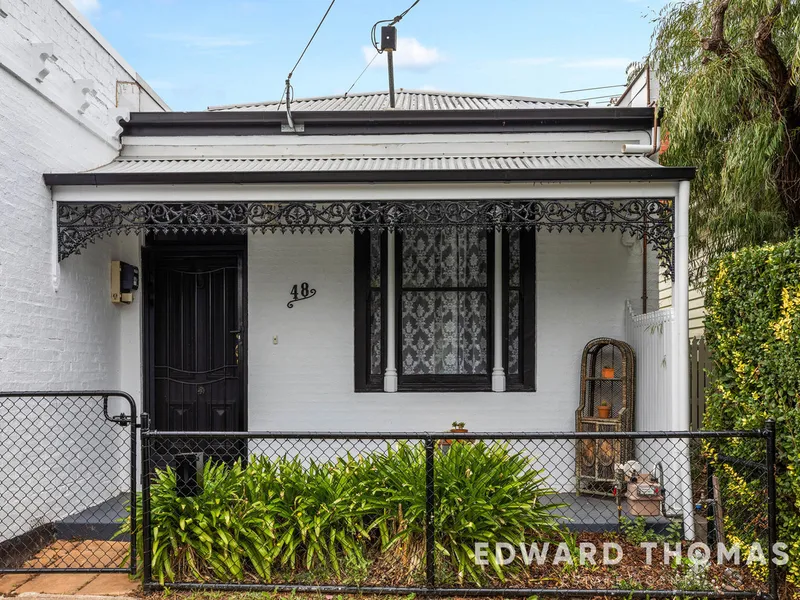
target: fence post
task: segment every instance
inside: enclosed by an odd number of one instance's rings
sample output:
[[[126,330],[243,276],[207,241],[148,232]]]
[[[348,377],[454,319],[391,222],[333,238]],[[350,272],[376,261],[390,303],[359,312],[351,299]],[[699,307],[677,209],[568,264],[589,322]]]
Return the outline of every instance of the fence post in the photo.
[[[425,466],[426,470],[425,475],[426,486],[425,513],[425,532],[426,536],[425,545],[426,580],[426,587],[431,590],[435,588],[435,532],[434,527],[435,505],[434,470],[434,461],[435,445],[434,440],[430,437],[425,437]]]
[[[714,467],[711,460],[706,460],[706,467],[707,471],[706,482],[706,508],[707,530],[707,543],[710,548],[716,548],[719,541],[717,534],[717,512],[715,509],[714,476]]]
[[[776,422],[772,418],[766,420],[766,435],[767,449],[766,456],[768,499],[768,536],[769,540],[768,561],[768,572],[770,595],[773,600],[778,600],[778,579],[777,566],[774,561],[775,557],[775,545],[777,541],[777,498],[775,469],[776,457]]]
[[[130,441],[130,458],[131,462],[130,473],[130,513],[129,517],[130,521],[131,538],[130,551],[130,567],[131,575],[135,576],[137,571],[137,559],[136,552],[137,548],[135,530],[137,519],[137,416],[134,408],[130,417],[131,438]]]
[[[150,521],[151,514],[150,509],[151,449],[149,414],[143,412],[141,437],[142,447],[142,513],[141,517],[142,525],[143,547],[142,556],[143,578],[142,582],[143,588],[146,592],[152,581],[152,543]]]

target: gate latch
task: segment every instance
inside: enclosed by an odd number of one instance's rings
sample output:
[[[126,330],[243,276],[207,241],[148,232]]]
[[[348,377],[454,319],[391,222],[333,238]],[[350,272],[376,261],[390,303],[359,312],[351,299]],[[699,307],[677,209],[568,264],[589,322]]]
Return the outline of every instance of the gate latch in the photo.
[[[126,427],[131,424],[132,417],[123,413],[118,414],[120,415],[113,416],[109,415],[108,410],[108,396],[104,396],[103,401],[103,411],[105,419],[109,421],[117,424],[121,426]]]

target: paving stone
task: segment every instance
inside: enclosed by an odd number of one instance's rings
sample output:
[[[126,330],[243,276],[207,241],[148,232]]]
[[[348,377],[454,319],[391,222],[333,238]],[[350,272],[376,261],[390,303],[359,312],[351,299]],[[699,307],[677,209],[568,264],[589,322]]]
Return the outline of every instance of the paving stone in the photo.
[[[14,591],[17,587],[31,579],[34,576],[30,574],[9,574],[0,577],[0,594],[8,594]]]
[[[98,576],[97,574],[69,573],[52,573],[38,575],[29,581],[19,586],[15,591],[16,594],[30,593],[45,594],[74,594]]]
[[[85,586],[77,592],[81,595],[112,596],[126,596],[131,595],[137,592],[139,588],[139,582],[136,580],[131,580],[127,574],[121,573],[104,573],[99,575]]]

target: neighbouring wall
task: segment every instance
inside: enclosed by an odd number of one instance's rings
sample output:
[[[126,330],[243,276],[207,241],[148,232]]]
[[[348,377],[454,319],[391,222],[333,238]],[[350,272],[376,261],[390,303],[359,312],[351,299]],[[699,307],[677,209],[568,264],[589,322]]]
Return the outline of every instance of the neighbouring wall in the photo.
[[[139,400],[140,374],[127,371],[123,377],[121,365],[139,352],[138,308],[113,306],[109,298],[109,262],[117,258],[138,264],[139,238],[125,237],[103,240],[58,265],[56,259],[54,204],[41,176],[47,172],[86,170],[108,162],[118,155],[118,81],[138,80],[136,75],[66,0],[2,0],[5,17],[0,17],[0,264],[0,391],[116,389],[123,387]],[[85,508],[90,488],[112,495],[128,488],[126,450],[114,440],[100,443],[87,427],[84,441],[67,432],[69,423],[86,417],[76,408],[54,402],[45,407],[17,403],[18,410],[0,415],[0,433],[3,455],[15,457],[13,468],[6,460],[0,476],[0,541]],[[122,92],[152,110],[163,110],[164,104],[142,84]],[[118,470],[97,468],[98,459],[115,465]],[[45,50],[58,60],[41,59]],[[111,405],[111,412],[119,412],[121,405]],[[59,472],[46,470],[56,464]],[[14,480],[28,487],[14,487]]]

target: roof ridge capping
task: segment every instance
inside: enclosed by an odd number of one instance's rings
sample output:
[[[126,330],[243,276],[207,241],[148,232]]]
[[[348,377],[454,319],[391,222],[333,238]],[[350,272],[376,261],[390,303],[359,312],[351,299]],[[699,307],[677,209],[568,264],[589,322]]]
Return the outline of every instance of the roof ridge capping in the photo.
[[[435,90],[422,90],[401,88],[397,90],[397,97],[411,96],[470,99],[505,102],[509,103],[509,107],[514,103],[520,103],[558,105],[569,107],[588,107],[588,102],[575,100],[524,96],[461,92],[451,92]],[[357,100],[366,98],[381,99],[385,98],[388,103],[389,91],[385,90],[370,92],[361,92],[349,94],[337,94],[297,98],[293,100],[293,104],[322,103],[329,104],[337,101],[341,104],[355,104]],[[271,100],[211,106],[207,108],[209,112],[277,106],[284,100],[279,101]],[[424,106],[418,110],[426,110]]]

